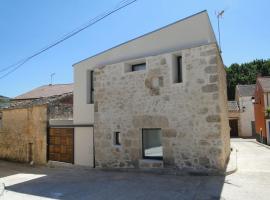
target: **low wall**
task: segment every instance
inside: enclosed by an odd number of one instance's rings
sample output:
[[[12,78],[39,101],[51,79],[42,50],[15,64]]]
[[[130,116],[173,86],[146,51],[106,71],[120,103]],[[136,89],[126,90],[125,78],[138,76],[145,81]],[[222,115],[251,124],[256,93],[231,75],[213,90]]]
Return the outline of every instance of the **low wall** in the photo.
[[[11,109],[0,110],[2,113],[2,119],[0,129],[0,159],[4,159],[9,160],[23,162],[28,162],[32,160],[37,164],[45,164],[47,160],[46,156],[47,130],[47,105],[41,105],[39,106],[34,106],[29,108]]]

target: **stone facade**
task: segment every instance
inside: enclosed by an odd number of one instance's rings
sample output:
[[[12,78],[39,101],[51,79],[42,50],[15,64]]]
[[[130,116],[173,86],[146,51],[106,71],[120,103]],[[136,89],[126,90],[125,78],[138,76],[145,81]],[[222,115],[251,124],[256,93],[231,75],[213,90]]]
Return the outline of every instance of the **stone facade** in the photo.
[[[109,168],[143,168],[148,166],[162,168],[170,167],[190,171],[222,171],[226,166],[230,152],[228,114],[226,87],[226,75],[216,43],[164,54],[139,59],[146,62],[146,70],[126,73],[125,66],[134,61],[129,61],[114,64],[95,69],[95,79],[94,83],[95,97],[94,129],[95,163],[96,167]],[[142,128],[162,128],[163,162],[144,162],[142,154]],[[174,56],[182,55],[183,83],[173,83],[173,74],[172,69]],[[120,132],[121,146],[115,146],[113,140],[113,135],[115,131]]]
[[[41,106],[35,106],[28,108],[10,109],[6,109],[1,111],[2,115],[2,125],[0,129],[0,159],[5,159],[15,161],[24,162],[28,162],[32,160],[38,164],[46,164],[46,150],[47,136],[46,138],[47,130],[47,108],[46,104]]]

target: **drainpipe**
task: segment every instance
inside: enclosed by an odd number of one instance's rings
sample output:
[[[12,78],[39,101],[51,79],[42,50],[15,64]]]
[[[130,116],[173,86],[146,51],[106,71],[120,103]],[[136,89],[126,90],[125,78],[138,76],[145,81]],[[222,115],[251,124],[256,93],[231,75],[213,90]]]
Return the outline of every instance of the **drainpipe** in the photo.
[[[29,146],[28,157],[28,161],[30,165],[33,165],[34,164],[33,157],[33,143],[31,142],[27,145]]]

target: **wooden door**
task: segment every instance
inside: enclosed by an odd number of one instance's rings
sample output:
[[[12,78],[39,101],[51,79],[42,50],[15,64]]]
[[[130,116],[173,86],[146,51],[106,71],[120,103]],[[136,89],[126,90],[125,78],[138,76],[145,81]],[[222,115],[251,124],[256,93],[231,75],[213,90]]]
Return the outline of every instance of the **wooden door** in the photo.
[[[238,137],[238,120],[236,119],[232,119],[234,120],[229,120],[230,130],[230,136],[233,137]]]
[[[74,129],[72,128],[50,128],[48,137],[48,159],[53,161],[57,161],[70,163],[74,163]]]

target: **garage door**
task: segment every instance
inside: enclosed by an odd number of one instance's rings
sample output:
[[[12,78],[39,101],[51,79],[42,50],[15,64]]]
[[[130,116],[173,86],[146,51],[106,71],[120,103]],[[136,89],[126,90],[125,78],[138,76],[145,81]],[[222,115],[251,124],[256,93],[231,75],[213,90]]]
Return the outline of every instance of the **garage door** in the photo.
[[[70,163],[74,163],[74,129],[72,128],[50,128],[48,138],[48,159],[53,161],[57,161]]]

